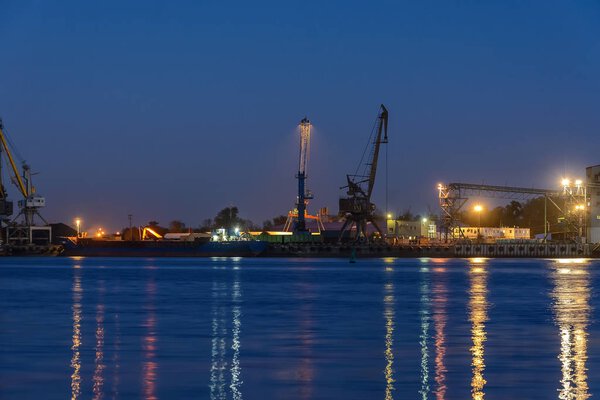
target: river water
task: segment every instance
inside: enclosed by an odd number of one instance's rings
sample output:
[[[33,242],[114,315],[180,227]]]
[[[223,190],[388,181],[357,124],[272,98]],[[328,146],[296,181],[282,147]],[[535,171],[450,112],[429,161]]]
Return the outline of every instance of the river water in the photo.
[[[600,326],[598,322],[600,262],[587,260],[387,259],[359,259],[356,264],[334,259],[225,259],[1,258],[0,263],[0,399],[424,399],[583,399],[600,396]]]

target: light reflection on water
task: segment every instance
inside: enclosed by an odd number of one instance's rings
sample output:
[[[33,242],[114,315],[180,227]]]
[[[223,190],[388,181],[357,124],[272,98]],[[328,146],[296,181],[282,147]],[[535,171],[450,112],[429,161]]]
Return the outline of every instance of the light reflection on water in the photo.
[[[48,268],[5,271],[0,263],[0,341],[0,357],[7,365],[0,365],[0,398],[38,399],[43,398],[99,399],[104,398],[205,398],[218,399],[269,398],[424,399],[484,398],[589,399],[599,391],[598,324],[592,315],[599,298],[593,293],[600,263],[588,260],[540,260],[533,262],[473,258],[469,260],[420,259],[359,261],[349,270],[346,262],[297,260],[259,261],[221,259],[198,261],[152,261],[154,267],[143,266],[104,268],[83,259],[63,267],[62,276]],[[22,381],[12,384],[12,376],[27,376],[38,362],[46,364],[39,389]],[[53,271],[46,287],[31,279],[31,270],[41,277]],[[43,335],[20,327],[47,326]],[[518,332],[527,342],[521,342],[505,332]],[[57,396],[43,396],[46,383]],[[9,280],[22,273],[20,283]],[[52,378],[61,377],[53,388]],[[45,310],[34,315],[34,308]]]
[[[421,304],[420,319],[421,330],[419,339],[421,351],[421,385],[419,393],[421,394],[421,398],[425,400],[428,398],[430,389],[429,384],[429,355],[428,342],[430,319],[430,290],[429,273],[430,271],[428,267],[422,267],[421,272],[422,282],[420,288],[420,300]]]
[[[432,303],[433,301],[433,321],[435,334],[434,338],[435,354],[434,366],[435,364],[435,390],[434,392],[436,400],[444,400],[446,395],[447,386],[446,385],[446,375],[447,369],[445,365],[446,345],[445,331],[447,320],[446,308],[447,302],[447,290],[445,273],[446,269],[442,267],[434,268],[434,273],[433,277],[434,281]]]
[[[299,297],[301,297],[302,304],[299,313],[300,322],[299,323],[299,335],[301,351],[301,356],[298,377],[301,383],[300,394],[300,398],[307,400],[313,398],[314,394],[313,389],[313,383],[315,374],[315,370],[313,361],[314,357],[313,351],[314,339],[313,332],[312,303],[313,289],[311,284],[306,282],[301,282],[297,284]]]
[[[469,271],[470,284],[469,293],[469,319],[472,324],[471,331],[472,345],[470,349],[472,357],[472,370],[471,391],[473,400],[479,400],[483,399],[485,395],[484,388],[487,382],[484,377],[485,363],[484,355],[485,349],[484,345],[487,339],[486,328],[485,323],[488,319],[487,311],[489,305],[487,299],[487,273],[485,259],[472,259]]]
[[[105,306],[103,302],[105,289],[104,284],[104,280],[100,279],[98,283],[98,292],[99,300],[97,304],[96,309],[95,356],[94,364],[95,366],[93,377],[93,400],[100,400],[103,396],[103,391],[104,379],[103,374],[105,366],[104,361],[104,322]]]
[[[72,301],[73,299],[72,312],[73,328],[71,349],[72,353],[71,362],[70,364],[72,369],[71,380],[71,399],[73,400],[78,399],[81,393],[81,362],[80,347],[82,342],[81,337],[82,305],[83,291],[81,283],[81,273],[79,265],[75,265],[73,270]]]
[[[393,267],[389,266],[386,269],[386,275],[389,277],[384,285],[384,312],[386,332],[385,337],[385,359],[386,363],[384,371],[386,384],[385,393],[385,400],[393,400],[393,393],[395,389],[394,385],[395,381],[394,374],[394,344],[395,310],[394,283],[393,282]]]
[[[233,352],[231,371],[231,382],[230,386],[232,393],[233,400],[242,400],[242,393],[240,389],[242,384],[241,377],[240,354],[241,342],[240,344],[241,322],[241,294],[239,278],[239,271],[233,284],[232,297],[232,304],[233,302],[232,313],[233,324],[232,333],[232,343],[231,347]]]
[[[114,340],[112,360],[112,390],[111,388],[112,395],[112,399],[115,400],[119,398],[120,374],[120,366],[121,336],[120,309],[120,307],[117,303],[116,308],[114,315]],[[116,293],[119,293],[119,285],[117,281],[116,289]]]
[[[157,400],[156,388],[158,364],[156,355],[158,344],[158,340],[156,332],[157,321],[156,312],[156,283],[151,277],[146,286],[146,302],[145,309],[147,314],[144,326],[146,331],[142,343],[143,354],[144,360],[142,369],[143,395],[146,400]]]
[[[225,380],[225,372],[227,367],[226,358],[226,339],[227,331],[225,318],[225,310],[226,284],[213,281],[212,288],[212,313],[211,336],[211,358],[210,381],[210,391],[211,399],[215,400],[226,399]]]
[[[241,355],[242,311],[242,291],[239,267],[233,266],[233,282],[230,288],[226,283],[213,280],[212,285],[212,296],[211,313],[212,317],[211,328],[211,356],[210,379],[210,394],[211,400],[219,400],[228,398],[227,386],[234,400],[241,400],[243,396],[241,388],[243,383],[242,376],[242,371],[240,359]],[[231,349],[231,362],[228,362],[228,349]],[[230,334],[228,331],[228,318],[231,318]],[[231,346],[228,347],[227,342],[231,334]],[[228,384],[226,375],[230,375],[230,380]],[[222,266],[217,268],[217,270],[223,270]],[[235,264],[240,260],[233,260]],[[231,315],[229,311],[229,305],[231,309]]]
[[[572,262],[561,260],[556,263],[551,274],[554,285],[551,295],[553,302],[552,306],[554,314],[554,320],[559,329],[560,341],[560,352],[558,358],[560,362],[562,375],[558,390],[560,399],[584,400],[590,398],[586,363],[588,358],[587,351],[587,330],[591,311],[590,302],[590,277],[585,260],[576,260]]]

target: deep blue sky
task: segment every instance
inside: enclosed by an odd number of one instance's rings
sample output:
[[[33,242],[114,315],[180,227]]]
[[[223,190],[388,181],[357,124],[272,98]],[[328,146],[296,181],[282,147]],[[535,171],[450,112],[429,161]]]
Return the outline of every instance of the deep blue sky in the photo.
[[[139,224],[154,218],[165,224],[176,218],[194,226],[231,203],[239,207],[242,215],[257,222],[288,211],[295,199],[298,140],[295,125],[306,114],[315,125],[309,175],[315,197],[310,210],[325,205],[337,213],[337,200],[346,174],[355,169],[381,102],[390,110],[389,179],[390,209],[423,212],[437,205],[435,186],[439,180],[550,187],[556,184],[561,174],[582,175],[584,166],[600,163],[600,4],[596,1],[422,1],[357,2],[309,1],[294,2],[104,1],[100,2],[0,0],[0,116],[23,157],[41,174],[36,176],[38,191],[47,197],[46,218],[52,221],[69,221],[82,215],[88,228],[100,224],[114,230],[126,225],[129,212]],[[383,167],[374,200],[383,208]]]

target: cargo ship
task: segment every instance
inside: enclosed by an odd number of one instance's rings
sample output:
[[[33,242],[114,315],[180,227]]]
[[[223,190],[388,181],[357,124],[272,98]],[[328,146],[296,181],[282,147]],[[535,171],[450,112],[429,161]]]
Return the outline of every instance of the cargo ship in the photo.
[[[206,235],[193,237],[189,239],[126,240],[118,240],[91,238],[63,238],[62,243],[63,249],[61,256],[106,257],[254,257],[262,255],[268,247],[268,243],[261,241],[249,239],[240,239],[230,240],[215,236]]]

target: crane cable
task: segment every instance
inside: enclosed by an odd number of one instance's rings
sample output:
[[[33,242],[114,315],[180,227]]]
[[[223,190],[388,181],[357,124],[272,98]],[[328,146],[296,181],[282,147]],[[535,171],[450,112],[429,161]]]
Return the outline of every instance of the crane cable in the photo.
[[[2,131],[6,144],[8,148],[2,149],[7,153],[7,157],[4,157],[4,161],[6,166],[6,169],[12,171],[18,175],[19,172],[16,163],[14,166],[10,164],[8,158],[14,156],[21,165],[25,165],[25,161],[22,156],[14,142],[12,140],[5,126],[2,126]],[[10,180],[19,190],[25,197],[27,192],[26,188],[21,188],[21,176],[11,176],[9,173]]]
[[[388,158],[388,152],[389,146],[386,140],[385,153],[385,198],[386,218],[386,220],[389,212],[388,206],[389,180]],[[386,232],[387,230],[388,229],[386,225]]]
[[[25,161],[21,154],[20,153],[17,147],[12,140],[10,136],[6,127],[3,127],[3,133],[12,153],[15,157],[21,164]]]
[[[371,131],[366,147],[365,147],[359,163],[357,167],[353,176],[358,177],[356,176],[366,177],[367,175],[368,164],[363,164],[364,159],[367,152],[371,147],[373,138],[377,129],[377,126],[379,118],[379,113],[377,117],[378,118],[376,118]],[[363,175],[358,175],[359,169],[362,167],[360,166],[364,166]]]

